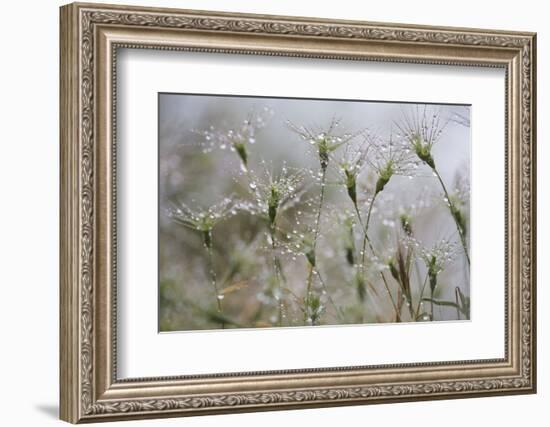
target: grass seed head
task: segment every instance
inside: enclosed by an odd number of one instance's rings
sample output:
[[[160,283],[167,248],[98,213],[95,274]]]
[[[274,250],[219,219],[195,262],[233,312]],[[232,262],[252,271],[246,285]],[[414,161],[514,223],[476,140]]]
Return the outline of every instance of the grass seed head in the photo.
[[[443,120],[440,108],[425,105],[421,108],[418,104],[416,107],[411,107],[407,110],[403,111],[402,119],[395,124],[401,133],[400,137],[406,142],[419,159],[432,169],[435,169],[435,162],[432,153],[433,146],[439,141],[448,122]]]
[[[272,183],[268,199],[268,213],[270,224],[270,226],[274,226],[278,207],[280,202],[280,194],[277,185],[273,184]]]
[[[453,260],[457,252],[457,243],[443,238],[441,241],[437,243],[429,249],[423,248],[421,250],[421,257],[428,271],[428,276],[430,284],[430,288],[433,292],[437,285],[438,275],[445,269],[446,265]]]
[[[412,220],[410,216],[404,213],[399,217],[402,230],[404,231],[407,236],[411,236],[413,234],[412,227],[412,223],[411,225]]]
[[[306,314],[306,322],[313,326],[319,324],[321,317],[325,310],[325,307],[322,303],[321,298],[317,293],[311,292],[307,299]]]
[[[212,242],[212,230],[219,222],[237,214],[240,209],[240,204],[231,197],[227,197],[221,202],[204,209],[192,209],[182,202],[172,205],[167,211],[167,215],[176,223],[184,227],[200,232],[202,235],[204,245],[208,248],[211,248]]]
[[[241,141],[237,141],[233,143],[233,147],[237,153],[243,164],[245,168],[248,168],[248,154],[247,152],[245,143]]]
[[[418,158],[424,162],[433,169],[435,168],[435,163],[431,153],[431,146],[427,143],[423,141],[422,137],[418,134],[411,136],[411,143]]]
[[[399,276],[399,273],[396,266],[395,267],[395,263],[393,259],[390,259],[389,263],[388,261],[388,266],[391,274],[393,278],[397,281],[401,280],[400,279]]]
[[[344,171],[346,179],[346,187],[348,195],[354,204],[355,206],[357,203],[356,179],[357,177],[355,172],[347,168],[344,168]]]
[[[414,160],[409,148],[401,141],[395,138],[391,132],[388,138],[383,138],[378,135],[372,134],[365,135],[365,140],[369,147],[369,154],[367,158],[367,162],[376,173],[377,179],[375,189],[375,195],[383,191],[386,186],[394,175],[407,176],[413,176],[418,166]]]
[[[462,235],[465,236],[466,234],[466,221],[463,213],[461,209],[457,207],[455,203],[451,201],[449,205],[451,213],[456,222],[456,223],[459,228]]]
[[[271,171],[264,162],[262,165],[264,168],[262,175],[257,176],[252,173],[250,175],[251,179],[250,188],[253,192],[258,211],[262,212],[266,215],[271,229],[275,227],[278,215],[290,208],[299,202],[304,192],[304,172],[301,170],[292,170],[284,165],[276,175]]]
[[[323,172],[327,169],[330,162],[331,156],[337,149],[347,144],[356,137],[359,133],[354,134],[350,133],[340,133],[335,130],[340,126],[340,120],[333,118],[328,127],[324,128],[308,128],[304,126],[297,126],[290,122],[286,122],[290,129],[301,137],[301,139],[307,142],[316,148],[321,168]]]
[[[306,246],[304,253],[307,260],[312,267],[315,267],[316,263],[316,259],[315,248],[314,250],[313,246],[308,246],[307,248]]]
[[[203,138],[202,144],[205,146],[205,152],[208,152],[217,147],[222,150],[228,148],[232,151],[236,152],[241,162],[243,170],[247,170],[249,154],[248,151],[248,145],[256,143],[257,133],[267,126],[269,119],[274,113],[271,109],[264,107],[265,108],[252,110],[240,125],[223,128],[216,128],[212,126],[205,130],[195,130],[194,132]]]
[[[375,194],[377,194],[382,191],[390,180],[394,173],[393,166],[393,161],[389,160],[383,167],[379,169],[378,174],[378,179],[376,183]]]

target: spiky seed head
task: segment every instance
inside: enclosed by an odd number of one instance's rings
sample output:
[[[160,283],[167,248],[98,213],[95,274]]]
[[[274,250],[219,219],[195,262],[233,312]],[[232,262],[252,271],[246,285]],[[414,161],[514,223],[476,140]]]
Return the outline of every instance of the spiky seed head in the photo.
[[[314,267],[315,267],[316,263],[316,258],[315,251],[313,247],[310,247],[306,249],[305,254],[306,258],[311,266]]]
[[[355,236],[354,231],[355,221],[354,214],[347,210],[342,214],[338,214],[336,219],[340,224],[341,229],[342,247],[344,251],[344,256],[349,266],[355,266]]]
[[[335,151],[355,138],[358,134],[345,133],[341,134],[336,133],[336,129],[340,124],[340,120],[336,119],[333,119],[328,127],[323,129],[315,129],[302,126],[297,126],[288,121],[287,123],[291,130],[296,133],[305,141],[309,142],[312,146],[316,147],[320,163],[321,168],[324,172],[328,168],[331,153]]]
[[[355,265],[355,257],[353,248],[349,246],[346,246],[345,251],[346,259],[347,263],[351,266]]]
[[[428,277],[432,291],[436,289],[438,276],[444,269],[446,264],[452,260],[456,252],[457,246],[456,242],[452,242],[444,239],[437,243],[432,248],[428,250],[424,248],[421,251],[421,257],[425,264],[428,271]]]
[[[274,112],[265,106],[263,109],[251,111],[246,119],[241,122],[241,124],[236,124],[230,128],[216,128],[211,125],[209,129],[203,130],[194,130],[193,132],[202,136],[204,140],[200,142],[204,147],[204,153],[211,152],[213,148],[218,147],[223,150],[229,148],[238,154],[242,164],[242,168],[246,170],[248,161],[247,145],[256,143],[256,134],[266,126],[269,118]]]
[[[311,325],[317,325],[323,313],[325,308],[323,304],[319,295],[315,293],[311,293],[307,299],[307,308],[306,306],[307,320]]]
[[[399,281],[399,273],[397,269],[393,260],[392,258],[388,263],[388,266],[390,270],[390,272],[393,278],[397,281]]]
[[[211,229],[206,229],[208,230],[203,230],[202,233],[203,241],[204,245],[207,249],[211,249],[212,247],[212,234]]]
[[[437,266],[437,259],[435,254],[432,254],[431,258],[429,259],[428,266],[428,273],[430,285],[430,288],[432,293],[434,292],[437,285],[437,277],[439,272],[439,268]]]
[[[268,199],[268,213],[270,224],[270,226],[274,226],[277,213],[277,211],[280,201],[280,193],[278,187],[273,183],[272,183],[269,194]]]
[[[187,228],[203,233],[203,241],[207,244],[206,234],[211,232],[214,227],[221,221],[234,215],[241,209],[241,204],[231,197],[227,197],[220,202],[206,209],[196,210],[189,207],[184,203],[173,204],[167,211],[167,215],[176,223]]]
[[[356,180],[356,173],[346,166],[344,166],[344,171],[346,182],[346,186],[347,192],[350,198],[354,204],[355,206],[357,203]]]
[[[248,154],[247,152],[245,143],[241,141],[237,141],[233,142],[233,147],[237,153],[243,164],[246,169],[248,166]]]
[[[393,163],[390,159],[386,164],[379,172],[378,179],[376,183],[375,194],[377,194],[382,191],[390,180],[394,173]]]
[[[424,162],[433,169],[435,168],[435,163],[431,153],[431,148],[429,144],[424,142],[422,138],[418,133],[412,137],[412,144],[415,152],[419,159]]]
[[[461,209],[457,207],[455,203],[450,201],[449,202],[449,206],[451,213],[457,224],[460,230],[462,236],[466,236],[466,221],[463,214]]]
[[[406,235],[411,236],[412,234],[412,230],[411,219],[409,215],[405,214],[401,214],[400,217],[400,223],[403,230],[406,234]]]
[[[330,155],[329,146],[328,140],[324,136],[319,143],[318,146],[318,152],[320,163],[321,168],[325,171],[328,166],[330,157],[328,156]]]

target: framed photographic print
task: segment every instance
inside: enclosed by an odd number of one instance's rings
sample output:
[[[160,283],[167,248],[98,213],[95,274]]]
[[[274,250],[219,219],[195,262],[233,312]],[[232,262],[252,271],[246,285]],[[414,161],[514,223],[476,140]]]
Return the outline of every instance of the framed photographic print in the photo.
[[[528,393],[536,391],[536,330],[535,34],[514,32],[87,4],[73,4],[61,7],[61,419],[74,423],[82,422]]]

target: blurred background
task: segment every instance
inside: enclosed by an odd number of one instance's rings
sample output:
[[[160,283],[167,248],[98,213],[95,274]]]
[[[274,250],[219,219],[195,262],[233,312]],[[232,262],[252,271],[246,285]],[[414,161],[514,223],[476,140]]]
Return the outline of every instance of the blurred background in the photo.
[[[406,173],[393,175],[372,206],[368,233],[376,254],[367,249],[364,271],[359,265],[363,235],[354,205],[347,191],[342,165],[368,148],[373,137],[385,144],[391,138],[404,138],[399,126],[412,117],[439,117],[442,132],[432,150],[438,171],[453,201],[463,212],[467,241],[469,225],[470,141],[469,106],[406,104],[362,101],[318,100],[174,94],[159,94],[159,276],[160,331],[170,331],[240,327],[263,327],[428,321],[467,320],[469,315],[469,266],[441,184],[428,166],[417,161],[418,166],[406,168]],[[315,253],[316,260],[311,280],[311,291],[319,300],[315,308],[307,297],[310,264],[306,252],[313,238],[321,191],[318,146],[300,136],[300,130],[317,135],[328,129],[336,121],[333,135],[348,142],[330,153]],[[274,246],[261,196],[281,176],[299,179],[299,188],[291,189],[291,202],[278,211]],[[357,210],[365,223],[380,173],[377,162],[366,159],[357,166]],[[207,246],[202,230],[176,220],[173,213],[179,209],[180,215],[196,218],[210,209],[216,217]],[[393,277],[390,264],[399,265],[399,251],[410,257],[409,297],[398,280]],[[432,255],[437,256],[437,284],[431,296],[428,277]],[[231,142],[244,136],[245,163],[241,152]],[[365,276],[365,283],[357,283],[358,270]],[[433,308],[430,301],[420,301],[424,297],[438,301]],[[317,310],[318,317],[311,321],[311,310]],[[352,263],[349,258],[350,246],[355,256]]]

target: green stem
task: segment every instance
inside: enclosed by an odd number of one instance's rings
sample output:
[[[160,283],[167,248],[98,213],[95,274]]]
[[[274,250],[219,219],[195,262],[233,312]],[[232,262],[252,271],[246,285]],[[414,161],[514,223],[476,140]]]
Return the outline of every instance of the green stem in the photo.
[[[282,326],[283,305],[282,300],[282,293],[280,275],[279,267],[277,261],[276,252],[275,229],[275,223],[270,227],[271,247],[272,259],[273,267],[276,279],[278,296],[277,300],[278,304],[278,325]]]
[[[321,275],[320,271],[316,268],[315,271],[316,271],[323,289],[325,291],[327,298],[333,307],[337,316],[339,320],[343,320],[343,319],[339,310],[329,292],[325,282]]]
[[[309,266],[309,270],[307,279],[306,294],[305,302],[304,319],[304,324],[307,325],[308,314],[309,308],[309,301],[311,290],[312,281],[313,275],[313,267],[310,263]]]
[[[366,250],[366,247],[367,241],[371,247],[371,251],[372,250],[372,246],[368,237],[368,229],[370,221],[373,206],[376,199],[378,193],[375,193],[371,202],[367,213],[367,217],[365,226],[363,227],[364,239],[363,237],[362,251],[361,256],[362,254],[361,262],[364,269],[364,267]],[[359,211],[357,210],[358,215],[359,215]]]
[[[326,178],[326,167],[322,167],[321,185],[321,189],[319,202],[315,224],[314,236],[312,246],[314,256],[316,256],[316,250],[317,242],[320,230],[320,223],[322,208],[324,201]],[[308,276],[307,282],[305,304],[306,302],[306,311],[309,310],[310,297],[313,275],[313,267],[314,266],[310,265],[310,270]],[[307,319],[307,312],[306,317]]]
[[[314,254],[316,249],[317,241],[320,230],[320,223],[322,208],[324,201],[325,190],[326,182],[326,168],[322,168],[321,187],[320,197],[317,214],[315,225],[315,228],[313,244],[313,248]]]
[[[457,310],[457,320],[460,320],[460,308],[459,296],[458,291],[459,293],[459,288],[457,287],[456,286],[455,290],[456,312]]]
[[[212,239],[206,247],[208,254],[208,266],[211,282],[213,286],[217,305],[217,309],[220,314],[223,314],[223,310],[222,303],[219,297],[219,292],[217,284],[217,277],[214,266],[214,261],[213,257],[214,257],[212,246]],[[221,325],[222,329],[225,328],[225,324],[222,320]]]
[[[470,259],[469,254],[466,243],[466,239],[461,227],[452,211],[451,204],[452,202],[448,192],[444,183],[438,171],[434,166],[432,169],[439,181],[443,190],[447,201],[447,205],[451,213],[453,219],[457,228],[460,238],[464,251],[468,263],[470,266]]]
[[[397,283],[399,287],[398,290],[398,302],[397,309],[400,314],[401,312],[402,305],[401,300],[403,296],[404,296],[407,302],[409,314],[411,318],[411,321],[415,321],[414,312],[414,310],[412,306],[412,302],[411,297],[407,291],[402,281],[394,278],[394,279]]]
[[[377,195],[379,193],[375,193],[372,200],[367,213],[367,217],[366,222],[364,226],[362,220],[359,210],[356,204],[354,203],[357,216],[363,232],[363,239],[361,255],[361,273],[364,274],[365,266],[365,262],[366,244],[368,243],[372,253],[375,257],[376,254],[368,236],[368,228],[370,221],[372,209]],[[396,314],[396,321],[400,323],[401,319],[399,311],[390,290],[385,276],[381,270],[380,275],[384,284],[392,305]]]
[[[431,314],[431,319],[433,322],[434,318],[434,292],[432,289],[430,292],[430,296]]]
[[[420,306],[421,306],[424,293],[426,285],[427,285],[428,278],[428,274],[426,273],[425,277],[421,291],[417,307],[415,314],[415,318],[419,318],[418,317],[420,310]]]

